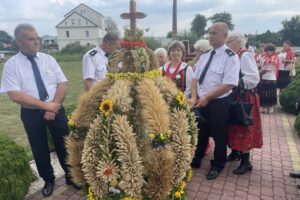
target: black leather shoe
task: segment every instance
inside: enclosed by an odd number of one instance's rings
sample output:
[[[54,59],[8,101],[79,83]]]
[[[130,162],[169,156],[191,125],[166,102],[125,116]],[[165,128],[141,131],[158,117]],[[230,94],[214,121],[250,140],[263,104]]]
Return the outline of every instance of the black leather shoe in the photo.
[[[298,184],[296,185],[297,189],[300,189],[300,184]]]
[[[212,180],[218,177],[220,172],[217,170],[213,168],[211,168],[208,173],[206,177],[207,180]]]
[[[46,182],[42,190],[42,193],[44,197],[48,197],[52,195],[54,186],[54,183],[50,182]]]
[[[195,157],[192,161],[191,166],[193,168],[200,168],[201,164],[201,159],[195,159]]]
[[[290,173],[290,177],[295,178],[300,178],[300,172],[298,171],[294,172],[292,172]]]
[[[71,186],[75,189],[77,190],[81,190],[82,188],[80,185],[74,182],[70,179],[66,179],[66,184]]]

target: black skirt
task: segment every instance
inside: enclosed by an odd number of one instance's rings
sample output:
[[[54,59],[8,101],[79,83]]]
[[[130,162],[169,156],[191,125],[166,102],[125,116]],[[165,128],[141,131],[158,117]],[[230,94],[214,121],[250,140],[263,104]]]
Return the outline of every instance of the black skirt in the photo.
[[[259,85],[259,94],[261,107],[266,107],[275,106],[277,103],[277,99],[276,84],[276,80],[261,80],[261,81]]]
[[[282,89],[286,88],[291,81],[290,72],[289,70],[279,70],[279,72],[277,82],[277,88]]]

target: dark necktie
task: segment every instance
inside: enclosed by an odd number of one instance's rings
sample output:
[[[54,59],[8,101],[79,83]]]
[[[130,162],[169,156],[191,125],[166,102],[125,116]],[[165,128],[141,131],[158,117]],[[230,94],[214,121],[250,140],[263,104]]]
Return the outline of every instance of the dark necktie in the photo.
[[[199,85],[202,83],[206,73],[211,62],[214,54],[215,54],[215,50],[211,51],[211,53],[209,59],[204,68],[200,76],[199,81]]]
[[[35,79],[39,95],[41,101],[46,101],[44,100],[48,99],[48,93],[46,89],[43,81],[41,77],[40,71],[37,64],[34,59],[35,58],[35,54],[34,56],[28,55],[27,57],[31,63]]]

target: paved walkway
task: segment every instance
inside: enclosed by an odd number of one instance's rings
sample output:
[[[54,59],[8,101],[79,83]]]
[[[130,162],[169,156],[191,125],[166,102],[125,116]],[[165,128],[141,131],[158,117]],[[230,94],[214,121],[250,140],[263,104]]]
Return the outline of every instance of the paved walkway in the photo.
[[[220,200],[280,200],[293,200],[300,199],[300,193],[295,186],[299,180],[295,179],[289,177],[289,173],[294,170],[300,170],[300,140],[297,136],[293,127],[295,116],[284,113],[280,109],[276,109],[274,115],[262,114],[263,130],[263,140],[264,144],[262,149],[256,149],[251,152],[251,160],[253,167],[252,172],[241,176],[232,174],[232,170],[236,168],[239,164],[238,162],[228,163],[220,175],[216,180],[209,181],[205,178],[209,168],[209,161],[212,156],[212,152],[205,158],[200,169],[194,171],[194,175],[188,187],[188,192],[189,200],[199,200],[203,199]],[[55,190],[52,196],[44,199],[65,200],[82,200],[87,198],[83,195],[79,192],[70,187],[66,186],[63,178],[59,178],[56,182]],[[29,200],[36,200],[43,199],[43,198],[40,190],[24,199]]]

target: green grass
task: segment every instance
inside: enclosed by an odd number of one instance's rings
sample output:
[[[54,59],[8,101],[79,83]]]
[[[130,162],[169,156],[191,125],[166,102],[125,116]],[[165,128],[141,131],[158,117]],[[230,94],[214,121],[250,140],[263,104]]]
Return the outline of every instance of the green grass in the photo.
[[[31,156],[30,148],[26,134],[24,130],[23,125],[20,119],[20,107],[18,104],[11,102],[6,94],[0,93],[0,134],[3,134],[10,138],[25,148],[29,156]],[[64,100],[64,105],[76,103],[78,102],[79,97],[84,91],[82,76],[82,70],[81,61],[77,61],[75,62],[61,62],[59,63],[68,80],[68,89],[65,101]],[[2,79],[3,64],[0,64],[0,76]]]

